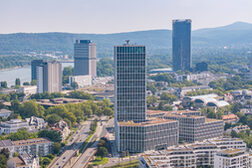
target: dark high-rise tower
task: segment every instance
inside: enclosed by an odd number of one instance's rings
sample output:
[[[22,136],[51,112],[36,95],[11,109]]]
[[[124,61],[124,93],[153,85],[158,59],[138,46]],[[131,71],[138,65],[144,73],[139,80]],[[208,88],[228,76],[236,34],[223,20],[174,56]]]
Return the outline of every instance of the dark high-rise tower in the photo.
[[[173,66],[173,70],[176,71],[180,70],[185,71],[189,71],[191,68],[192,61],[191,60],[191,20],[187,19],[188,20],[173,20],[172,42],[172,46]]]
[[[76,42],[74,45],[74,75],[90,75],[93,77],[97,76],[96,75],[96,44],[91,42],[90,40],[76,40]]]
[[[145,115],[146,107],[146,95],[145,97],[146,91],[146,55],[145,46],[125,44],[126,45],[116,46],[114,50],[115,54],[114,60],[115,62],[115,81],[117,82],[115,90],[115,102],[116,116],[117,121],[127,121],[131,120],[135,122],[142,122],[146,120],[146,113]]]
[[[37,74],[36,67],[42,64],[43,62],[43,60],[32,60],[31,65],[31,82],[33,80],[37,80]]]

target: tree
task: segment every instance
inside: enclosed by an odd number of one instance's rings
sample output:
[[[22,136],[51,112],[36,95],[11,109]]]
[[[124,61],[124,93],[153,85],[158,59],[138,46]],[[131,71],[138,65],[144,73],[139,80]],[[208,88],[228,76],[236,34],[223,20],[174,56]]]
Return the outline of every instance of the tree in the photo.
[[[31,83],[32,87],[33,86],[37,84],[37,81],[36,80],[32,80]]]
[[[105,107],[104,109],[103,107],[102,113],[107,116],[112,116],[113,114],[113,110],[111,108],[107,107]]]
[[[242,107],[241,103],[234,103],[232,104],[231,104],[230,108],[231,112],[235,114],[240,111],[240,110]]]
[[[41,165],[49,165],[51,163],[51,159],[50,159],[47,157],[43,157],[41,161]]]
[[[104,147],[99,147],[97,153],[97,155],[102,157],[102,158],[106,156],[108,152],[108,150]]]
[[[86,93],[82,91],[74,91],[70,92],[68,96],[65,97],[80,99],[90,100],[94,100],[94,99],[93,95]]]
[[[231,134],[232,138],[238,137],[238,134],[233,130],[232,129]]]
[[[152,83],[147,83],[147,90],[149,90],[153,93],[151,94],[155,94],[155,93],[157,90],[156,86]]]
[[[19,114],[24,118],[27,118],[33,116],[39,117],[43,117],[44,113],[44,107],[38,104],[37,103],[35,100],[31,100],[27,101],[20,106]]]
[[[7,148],[3,148],[2,150],[1,148],[0,154],[4,155],[8,160],[10,153],[10,152]]]
[[[15,86],[20,86],[21,84],[21,82],[19,78],[16,78],[15,82]]]
[[[165,92],[161,94],[160,99],[163,100],[164,100],[171,104],[175,101],[177,100],[177,96],[174,95],[170,93]]]
[[[61,146],[61,144],[57,142],[55,142],[53,146],[53,150],[54,154],[58,154],[60,150]]]
[[[208,111],[207,118],[214,118],[215,120],[216,116],[216,113],[214,111],[210,111],[209,113]]]
[[[77,82],[73,82],[72,81],[71,86],[74,90],[78,89],[78,87],[79,87]]]
[[[8,167],[7,164],[8,158],[4,157],[6,156],[2,154],[0,154],[0,168],[7,168]]]
[[[7,88],[7,82],[6,81],[2,81],[1,84],[2,89],[3,88]]]
[[[114,61],[110,58],[101,58],[97,63],[97,76],[101,77],[106,76],[113,76],[114,72],[114,67],[113,69],[114,63]]]
[[[15,113],[19,113],[18,112],[20,109],[21,104],[20,103],[18,100],[13,100],[11,103],[11,111],[12,109]]]
[[[150,106],[154,106],[154,104],[158,101],[157,97],[156,97],[153,95],[149,96],[147,98],[147,105]]]
[[[63,84],[69,83],[69,76],[72,76],[73,74],[73,67],[69,66],[70,67],[65,67],[63,70]]]
[[[23,140],[35,138],[37,138],[37,133],[30,133],[25,129],[27,128],[20,128],[22,129],[17,129],[19,130],[15,133],[10,133],[7,137],[7,138],[13,140],[11,141]]]
[[[40,132],[39,130],[38,137],[42,137],[49,138],[51,141],[56,142],[61,142],[62,138],[62,136],[60,132],[53,130],[41,130]]]
[[[30,85],[30,83],[28,82],[24,82],[23,85],[26,86]]]
[[[50,124],[51,125],[56,123],[60,121],[62,119],[59,115],[55,114],[50,114],[46,117],[48,124]]]

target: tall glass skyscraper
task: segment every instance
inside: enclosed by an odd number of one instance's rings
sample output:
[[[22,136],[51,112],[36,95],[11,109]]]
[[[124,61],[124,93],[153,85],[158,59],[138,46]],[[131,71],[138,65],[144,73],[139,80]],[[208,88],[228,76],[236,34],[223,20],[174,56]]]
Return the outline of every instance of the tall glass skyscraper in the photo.
[[[172,42],[172,46],[173,66],[173,70],[176,71],[180,70],[185,71],[189,71],[191,68],[192,61],[191,58],[191,20],[189,19],[185,20],[173,20]]]
[[[142,122],[146,120],[146,114],[145,116],[146,106],[146,95],[145,97],[146,91],[146,51],[145,46],[125,44],[121,46],[115,46],[114,50],[115,58],[114,56],[115,66],[115,81],[117,82],[115,85],[115,110],[116,108],[115,118],[119,121],[127,121],[131,120],[135,122]]]
[[[96,44],[91,42],[90,40],[76,40],[76,42],[74,45],[74,74],[75,76],[82,75],[90,75],[93,77],[97,76],[96,75]]]
[[[114,50],[115,72],[115,83],[114,87],[115,93],[115,138],[118,151],[141,152],[148,150],[164,149],[168,146],[176,145],[178,141],[178,122],[162,119],[154,119],[146,118],[146,55],[146,50],[145,46],[139,45],[130,45],[128,40],[125,45],[115,46]]]

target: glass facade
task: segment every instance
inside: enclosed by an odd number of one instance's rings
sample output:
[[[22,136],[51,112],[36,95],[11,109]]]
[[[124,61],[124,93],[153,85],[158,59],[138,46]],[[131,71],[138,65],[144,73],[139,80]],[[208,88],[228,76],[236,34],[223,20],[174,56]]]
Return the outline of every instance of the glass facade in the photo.
[[[117,121],[127,121],[131,120],[135,122],[141,122],[145,121],[146,117],[145,113],[146,109],[146,67],[146,51],[145,46],[124,45],[122,46],[116,46],[115,49],[115,82],[116,110],[116,115]]]
[[[191,68],[192,61],[191,60],[191,20],[174,20],[173,22],[172,41],[172,45],[173,65],[173,70],[176,71],[180,70],[185,71],[189,71]]]

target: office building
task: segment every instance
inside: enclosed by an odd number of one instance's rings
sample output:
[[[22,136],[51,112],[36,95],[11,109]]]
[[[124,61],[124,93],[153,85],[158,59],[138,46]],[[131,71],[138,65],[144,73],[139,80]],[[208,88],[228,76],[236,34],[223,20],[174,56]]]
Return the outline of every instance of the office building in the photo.
[[[37,71],[36,67],[43,63],[43,60],[32,60],[31,65],[31,82],[33,80],[37,80]]]
[[[62,67],[61,63],[55,62],[51,61],[53,62],[44,62],[38,66],[37,67],[37,92],[40,93],[47,92],[51,93],[56,92],[61,92],[62,86]]]
[[[146,50],[145,46],[137,45],[130,45],[128,40],[125,45],[115,46],[114,50],[115,58],[114,56],[115,66],[115,121],[116,143],[118,151],[141,152],[148,150],[153,150],[164,149],[172,145],[176,145],[178,142],[178,122],[164,119],[147,119],[146,116]]]
[[[79,88],[83,88],[83,87],[92,85],[92,76],[90,75],[80,75],[82,76],[78,75],[80,76],[69,76],[69,85],[71,86],[73,82],[76,82],[77,83]]]
[[[142,122],[146,120],[146,113],[145,115],[146,109],[146,51],[145,46],[141,46],[125,44],[127,45],[115,46],[115,59],[114,57],[115,65],[115,94],[116,104],[115,102],[116,109],[115,118],[119,121],[127,121],[131,120],[135,122]]]
[[[124,122],[120,122],[118,123],[119,127],[119,133],[120,151],[141,152],[147,151],[150,150],[158,150],[165,149],[170,146],[177,145],[178,141],[178,121],[163,119],[154,118],[148,120],[144,122],[135,123],[132,121]]]
[[[37,86],[24,86],[20,87],[17,91],[17,93],[23,93],[27,96],[29,96],[33,94],[36,94],[37,92]]]
[[[29,139],[25,140],[13,141],[12,142],[14,145],[14,151],[20,153],[28,153],[30,155],[35,156],[39,155],[40,156],[45,156],[53,152],[53,142],[45,138],[37,138],[35,139]]]
[[[207,118],[204,116],[184,115],[174,114],[168,114],[163,117],[163,118],[172,120],[176,120],[179,121],[179,138],[184,141],[188,142],[192,142],[201,141],[208,139],[215,138],[223,136],[223,121],[221,120],[211,119]]]
[[[74,75],[77,76],[81,75],[81,76],[85,75],[89,75],[93,77],[96,77],[96,44],[92,42],[89,40],[76,40],[76,42],[74,45]]]
[[[172,49],[173,67],[173,71],[179,71],[177,70],[186,71],[190,71],[192,62],[191,55],[191,20],[187,19],[188,20],[173,20],[172,42]]]

